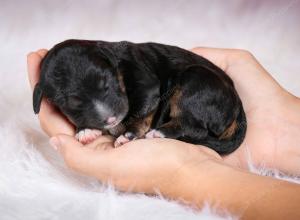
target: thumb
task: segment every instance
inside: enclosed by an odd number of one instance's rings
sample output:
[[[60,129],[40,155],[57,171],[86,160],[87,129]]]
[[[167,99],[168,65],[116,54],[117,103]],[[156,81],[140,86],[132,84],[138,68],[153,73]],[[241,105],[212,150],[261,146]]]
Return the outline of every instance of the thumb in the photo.
[[[228,57],[234,50],[230,49],[217,48],[199,47],[198,47],[191,49],[191,51],[196,54],[204,57],[213,63],[224,71],[226,71],[228,67],[227,59]]]
[[[63,134],[61,134],[51,137],[49,141],[51,145],[54,149],[59,151],[62,152],[67,148],[69,148],[82,147],[83,145],[79,142],[72,136]]]
[[[86,147],[75,139],[75,137],[67,135],[61,134],[60,134],[50,138],[50,143],[53,147],[56,150],[61,154],[67,166],[72,169],[80,172],[87,173],[90,169],[89,165],[90,165],[95,154],[94,153],[91,149]]]

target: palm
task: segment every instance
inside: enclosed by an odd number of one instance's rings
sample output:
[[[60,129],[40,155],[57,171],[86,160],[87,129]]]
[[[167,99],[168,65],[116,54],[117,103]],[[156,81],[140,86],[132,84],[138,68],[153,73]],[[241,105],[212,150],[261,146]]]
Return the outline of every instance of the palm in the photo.
[[[246,114],[248,126],[246,136],[244,142],[236,151],[229,155],[224,157],[225,161],[231,164],[245,168],[247,168],[249,159],[256,165],[262,165],[279,169],[283,171],[300,174],[300,149],[298,144],[300,140],[299,136],[300,128],[300,117],[298,113],[300,109],[299,99],[286,92],[263,68],[255,59],[251,54],[231,52],[224,57],[224,52],[221,57],[215,52],[212,54],[207,54],[208,57],[227,72],[234,81],[238,92],[242,100]],[[282,161],[284,157],[290,162]],[[224,65],[224,59],[227,62]]]

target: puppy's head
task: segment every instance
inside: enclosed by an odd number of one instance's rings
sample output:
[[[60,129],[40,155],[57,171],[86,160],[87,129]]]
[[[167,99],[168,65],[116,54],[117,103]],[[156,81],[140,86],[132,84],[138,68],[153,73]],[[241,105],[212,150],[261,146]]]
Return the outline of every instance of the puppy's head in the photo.
[[[33,97],[33,104],[35,113],[39,112],[41,100],[43,96],[59,108],[77,128],[85,128],[108,129],[112,128],[120,123],[124,119],[128,112],[128,100],[122,76],[115,66],[110,57],[105,56],[105,52],[101,51],[94,45],[78,44],[74,44],[62,47],[57,46],[49,52],[43,61],[41,67],[41,77],[40,82],[35,86]]]

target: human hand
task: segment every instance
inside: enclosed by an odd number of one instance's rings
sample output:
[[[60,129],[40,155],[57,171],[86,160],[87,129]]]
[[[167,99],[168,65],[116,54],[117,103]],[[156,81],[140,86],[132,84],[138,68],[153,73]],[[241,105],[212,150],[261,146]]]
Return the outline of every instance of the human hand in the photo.
[[[74,138],[74,128],[65,117],[44,99],[39,117],[42,127],[49,136],[56,135],[51,140],[51,144],[60,152],[69,167],[79,172],[95,177],[104,182],[112,182],[119,190],[138,192],[144,192],[150,194],[160,192],[165,196],[171,199],[182,199],[199,207],[207,200],[246,218],[253,219],[253,214],[270,218],[275,216],[281,218],[278,214],[299,216],[292,205],[297,206],[299,199],[296,195],[299,190],[298,186],[272,179],[249,174],[225,165],[219,155],[209,148],[196,146],[175,140],[165,139],[138,140],[126,144],[119,148],[113,148],[113,138],[109,136],[101,136],[93,142],[84,146]],[[291,137],[297,137],[295,133],[297,126],[290,132],[290,136],[283,136],[281,140],[274,143],[274,138],[278,134],[282,134],[285,130],[281,127],[277,130],[272,118],[278,120],[278,123],[287,123],[291,125],[291,120],[295,121],[293,125],[299,125],[299,117],[294,117],[294,111],[299,110],[299,100],[283,90],[257,62],[250,54],[242,51],[202,48],[198,48],[193,51],[209,59],[228,73],[234,81],[243,102],[249,124],[246,138],[242,146],[232,154],[223,158],[225,162],[238,166],[245,166],[247,150],[251,152],[252,158],[258,163],[261,158],[273,162],[281,155],[276,153],[278,148],[283,152],[282,144],[285,140],[289,140],[289,146],[294,147]],[[39,74],[39,64],[46,51],[41,50],[28,56],[28,69],[32,88],[38,80]],[[262,191],[261,197],[257,197],[257,188],[264,188],[271,189],[274,196],[264,199],[266,194]],[[286,169],[291,167],[280,164],[270,163]],[[279,201],[274,209],[273,200]],[[263,212],[257,212],[264,205]],[[284,121],[280,114],[287,116]],[[264,102],[269,101],[272,99],[269,106]],[[273,134],[274,129],[279,132]],[[247,201],[256,201],[251,204]],[[259,134],[260,128],[263,135]],[[262,158],[260,153],[265,153]],[[283,209],[284,205],[289,207]],[[233,200],[232,195],[236,195]],[[285,214],[281,210],[286,210]]]
[[[258,62],[253,55],[246,51],[240,50],[228,49],[202,48],[198,47],[191,51],[208,59],[227,73],[233,80],[238,93],[240,96],[245,110],[248,124],[246,136],[242,145],[233,153],[224,157],[224,159],[227,163],[244,168],[248,168],[248,159],[255,165],[263,165],[267,167],[275,168],[287,173],[296,174],[300,174],[300,150],[299,146],[300,138],[300,100],[283,89]]]
[[[299,141],[300,123],[300,118],[298,113],[300,109],[299,99],[286,92],[264,69],[249,52],[240,50],[224,49],[200,48],[196,48],[192,51],[203,56],[210,60],[226,72],[233,80],[244,105],[248,123],[248,129],[244,143],[233,153],[223,158],[229,164],[247,169],[249,156],[254,165],[262,165],[279,169],[279,170],[294,174],[299,174],[300,151],[298,145]],[[75,133],[73,125],[57,110],[49,103],[43,99],[41,110],[39,117],[43,130],[50,136],[62,133],[72,135]],[[38,80],[39,76],[39,63],[47,51],[45,50],[39,50],[38,52],[29,54],[28,59],[28,70],[32,88]]]
[[[209,148],[196,146],[175,140],[169,139],[152,139],[132,141],[119,148],[114,148],[113,143],[114,139],[110,136],[101,136],[91,143],[84,146],[74,138],[74,127],[57,109],[44,99],[42,103],[39,115],[41,126],[46,133],[50,136],[56,136],[51,139],[51,143],[61,154],[69,167],[81,173],[95,177],[104,182],[112,181],[115,186],[121,190],[129,190],[137,192],[154,193],[154,188],[163,192],[169,191],[179,186],[173,182],[178,180],[178,175],[180,175],[182,166],[186,167],[194,163],[201,163],[203,168],[208,169],[208,165],[204,165],[216,160],[219,161],[221,158],[218,154]],[[30,83],[32,88],[38,82],[39,76],[39,66],[42,59],[46,55],[47,50],[41,50],[28,54],[28,70]]]
[[[75,135],[75,129],[74,127],[63,114],[44,98],[42,99],[40,111],[38,115],[41,127],[49,136],[53,136],[61,133],[71,135]],[[29,53],[27,57],[28,76],[31,88],[33,89],[36,84],[39,80],[40,74],[40,64],[43,58],[47,53],[47,49],[41,49],[37,51]]]
[[[53,147],[59,151],[68,167],[78,172],[86,175],[95,177],[105,183],[111,183],[118,189],[123,191],[140,192],[151,194],[155,194],[157,190],[165,195],[176,191],[176,188],[180,186],[182,171],[188,167],[196,165],[203,170],[203,181],[205,181],[206,171],[213,168],[214,161],[221,161],[221,157],[214,151],[205,147],[199,147],[194,145],[171,139],[141,139],[124,144],[122,147],[114,148],[113,143],[113,138],[110,136],[101,136],[91,143],[84,145],[71,136],[65,135],[58,135],[51,138],[50,142]]]

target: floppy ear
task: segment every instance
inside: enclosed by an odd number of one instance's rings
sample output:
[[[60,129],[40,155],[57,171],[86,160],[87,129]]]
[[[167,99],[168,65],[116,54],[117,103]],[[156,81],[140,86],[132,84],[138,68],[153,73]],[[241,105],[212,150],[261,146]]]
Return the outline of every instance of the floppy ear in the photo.
[[[33,109],[35,114],[38,114],[40,110],[40,107],[43,96],[43,92],[39,83],[38,82],[35,86],[33,93]]]

